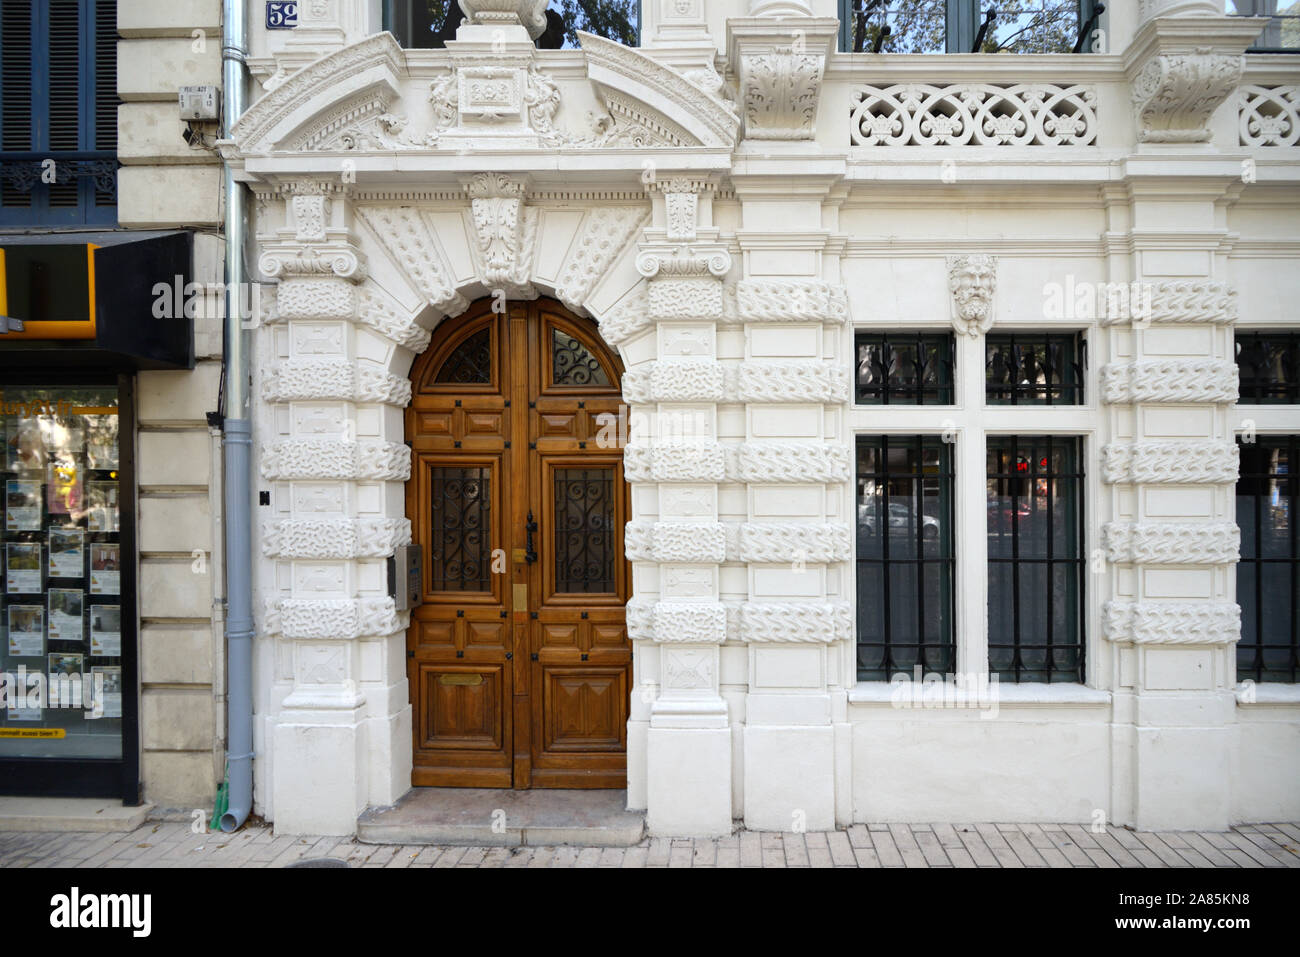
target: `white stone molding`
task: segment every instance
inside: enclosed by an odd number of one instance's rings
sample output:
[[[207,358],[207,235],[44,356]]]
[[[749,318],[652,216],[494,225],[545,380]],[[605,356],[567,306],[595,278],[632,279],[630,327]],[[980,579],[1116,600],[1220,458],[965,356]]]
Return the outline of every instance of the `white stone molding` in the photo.
[[[1206,280],[1172,280],[1151,283],[1151,307],[1149,315],[1142,316],[1129,309],[1113,315],[1108,314],[1101,317],[1101,323],[1105,326],[1128,323],[1139,320],[1155,324],[1176,323],[1202,323],[1218,325],[1231,325],[1238,319],[1237,290],[1226,283]]]
[[[484,282],[491,288],[504,290],[510,298],[536,299],[537,293],[529,282],[537,229],[537,210],[524,207],[527,179],[498,173],[477,173],[469,181],[465,189],[471,198],[471,215]]]
[[[698,563],[719,563],[725,560],[725,537],[722,524],[717,522],[661,522],[654,523],[652,532],[654,560],[659,562]]]
[[[758,484],[765,483],[840,483],[848,481],[851,475],[850,453],[847,446],[836,443],[751,443],[742,444],[730,451],[734,451],[734,472],[730,475],[735,481]]]
[[[952,305],[952,320],[954,327],[959,334],[977,337],[987,332],[993,321],[993,299],[996,288],[996,256],[982,254],[946,257],[948,282]]]
[[[1104,402],[1114,404],[1136,402],[1164,403],[1207,402],[1235,402],[1238,396],[1238,370],[1235,362],[1212,359],[1160,359],[1106,365],[1102,370],[1102,389]]]
[[[654,604],[651,618],[652,640],[662,643],[676,642],[696,644],[722,644],[726,639],[726,616],[724,607],[719,602],[659,601]]]
[[[662,653],[662,669],[664,690],[668,692],[678,691],[687,692],[716,691],[717,681],[717,652],[715,647],[696,648],[673,646],[666,646]]]
[[[815,563],[846,561],[853,557],[852,534],[848,524],[810,523],[745,522],[738,525],[737,560],[744,562],[782,564],[798,562]]]
[[[740,56],[740,81],[745,123],[745,138],[760,140],[812,140],[815,135],[815,119],[820,96],[825,57],[823,52],[797,52],[793,46]]]
[[[849,602],[747,602],[739,608],[739,637],[741,641],[756,643],[828,643],[852,638],[852,610]]]
[[[388,295],[372,284],[366,284],[360,287],[356,321],[370,328],[404,348],[418,354],[428,346],[432,333],[419,325],[408,315]]]
[[[292,438],[264,444],[261,457],[261,473],[267,481],[310,480],[369,480],[406,481],[410,474],[410,449],[405,444],[375,440],[345,441],[334,439]]]
[[[409,403],[411,395],[411,382],[404,377],[398,377],[372,365],[357,363],[343,357],[296,357],[285,360],[265,370],[262,377],[262,397],[269,402],[282,402],[327,399],[381,403],[402,407]]]
[[[852,92],[849,132],[852,146],[921,146],[944,145],[1005,146],[1094,146],[1099,128],[1096,90],[1090,86],[1041,84],[996,85],[979,83],[936,86],[925,84],[902,84],[885,87],[863,85]]]
[[[1254,147],[1287,147],[1300,144],[1300,86],[1294,85],[1263,86],[1254,84],[1245,84],[1239,89],[1238,121],[1239,145]]]
[[[569,308],[580,312],[585,311],[584,304],[596,282],[648,222],[649,212],[644,205],[632,206],[602,206],[589,211],[584,219],[556,285],[556,296]]]
[[[615,307],[598,320],[598,325],[602,338],[607,342],[617,347],[649,328],[652,322],[644,283],[640,289],[621,300]]]
[[[670,361],[655,361],[625,372],[622,380],[623,398],[629,403],[700,401],[722,401],[724,397],[724,378],[722,365],[714,360],[686,359]]]
[[[1234,443],[1211,441],[1190,441],[1168,440],[1131,443],[1117,442],[1106,445],[1102,451],[1103,480],[1111,484],[1230,484],[1237,482],[1239,467],[1239,450]]]
[[[286,598],[271,602],[268,606],[264,630],[266,634],[293,640],[321,640],[342,641],[365,637],[380,637],[406,630],[410,615],[397,613],[392,597],[358,599],[314,599]]]
[[[1108,561],[1124,564],[1143,564],[1208,565],[1236,563],[1239,559],[1240,533],[1237,524],[1220,522],[1191,524],[1112,522],[1103,525],[1103,537]]]
[[[278,321],[293,319],[350,319],[356,314],[357,290],[350,282],[335,279],[290,279],[280,283],[274,293],[274,308],[264,315],[263,320],[268,325]]]
[[[724,286],[711,275],[703,277],[671,278],[658,278],[647,284],[646,321],[661,319],[722,319],[724,311]],[[717,261],[720,267],[724,261],[719,257]],[[726,262],[729,267],[729,254]]]
[[[460,10],[465,14],[466,22],[476,25],[505,27],[522,25],[527,31],[530,38],[535,40],[546,30],[547,21],[545,13],[549,0],[457,0]]]
[[[376,207],[360,206],[356,208],[356,217],[368,227],[373,237],[385,250],[393,262],[401,268],[411,285],[436,309],[448,315],[458,314],[468,307],[468,302],[456,291],[434,230],[420,210],[409,207]]]
[[[697,442],[689,444],[669,444],[652,446],[630,443],[624,449],[624,478],[630,482],[723,482],[727,477],[723,448],[714,442]]]
[[[727,389],[728,397],[734,401],[763,403],[778,402],[817,402],[840,403],[848,401],[851,372],[846,368],[833,362],[762,362],[744,361],[735,369],[734,386]]]
[[[1206,143],[1212,135],[1208,125],[1211,115],[1238,87],[1245,64],[1245,55],[1229,55],[1212,52],[1212,47],[1204,46],[1191,53],[1159,54],[1150,58],[1142,67],[1132,83],[1132,97],[1137,115],[1140,141],[1156,143]]]
[[[1103,605],[1103,633],[1110,642],[1126,644],[1221,646],[1235,644],[1240,638],[1240,608],[1236,603],[1216,602],[1189,603],[1108,601]]]
[[[687,244],[655,243],[641,244],[641,250],[636,259],[636,269],[649,280],[662,275],[665,279],[675,278],[700,279],[725,276],[731,266],[731,255],[724,245],[717,243],[691,243]],[[653,306],[655,285],[651,283],[651,301]]]
[[[263,524],[261,546],[265,557],[287,559],[337,559],[380,558],[392,555],[396,547],[411,542],[411,527],[409,519],[374,518],[360,519],[286,519]]]
[[[1214,0],[1140,0],[1139,19],[1143,21],[1160,17],[1187,15],[1218,16],[1223,14],[1223,4]]]
[[[269,242],[262,243],[262,252],[258,261],[258,269],[264,276],[282,280],[323,277],[336,278],[358,283],[366,277],[367,267],[364,255],[349,242],[327,242],[304,244],[297,242]],[[296,200],[304,197],[292,197]]]
[[[748,280],[739,281],[736,285],[737,317],[744,322],[803,322],[844,323],[848,318],[848,302],[844,287],[815,279],[797,280]]]

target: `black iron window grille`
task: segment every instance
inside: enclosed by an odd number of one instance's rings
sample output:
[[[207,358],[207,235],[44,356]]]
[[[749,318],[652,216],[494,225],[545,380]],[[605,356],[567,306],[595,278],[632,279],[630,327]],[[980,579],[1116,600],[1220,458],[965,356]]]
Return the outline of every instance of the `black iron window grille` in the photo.
[[[1077,405],[1083,402],[1084,365],[1086,361],[1086,347],[1081,334],[1018,333],[986,335],[986,403],[997,405]]]
[[[1008,682],[1082,682],[1084,678],[1083,589],[1084,561],[1081,439],[1070,437],[1035,436],[989,436],[987,442],[987,515],[989,672]]]
[[[1241,636],[1237,646],[1237,678],[1261,681],[1297,683],[1300,679],[1300,532],[1297,526],[1296,503],[1300,488],[1300,435],[1258,437],[1254,443],[1240,442],[1240,471],[1236,491],[1236,520],[1241,532],[1240,560],[1237,569],[1237,599],[1241,609]]]
[[[430,569],[432,591],[491,592],[491,469],[487,467],[432,467],[431,472],[431,538],[432,558]]]
[[[1239,404],[1300,404],[1300,332],[1273,333],[1251,332],[1237,332],[1235,339],[1235,351],[1239,374]]]
[[[885,334],[858,332],[855,337],[856,357],[856,401],[860,404],[886,404],[947,405],[953,404],[953,364],[954,346],[952,334],[905,333]]]
[[[951,446],[936,436],[878,436],[857,437],[857,675],[860,680],[888,680],[919,665],[926,672],[951,673],[955,666],[954,626],[953,468]]]
[[[556,468],[554,478],[556,591],[566,593],[609,593],[615,591],[616,552],[615,546],[613,469],[608,468]]]

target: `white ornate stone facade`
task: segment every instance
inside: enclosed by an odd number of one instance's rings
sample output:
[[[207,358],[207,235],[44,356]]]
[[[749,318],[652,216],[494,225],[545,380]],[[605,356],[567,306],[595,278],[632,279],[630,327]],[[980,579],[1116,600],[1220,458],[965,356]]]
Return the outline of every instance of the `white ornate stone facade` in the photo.
[[[273,503],[259,515],[258,809],[287,833],[350,833],[363,808],[393,803],[410,785],[412,714],[404,660],[406,618],[386,598],[384,559],[412,534],[402,492],[411,467],[401,428],[412,363],[437,327],[483,296],[550,297],[594,320],[624,362],[623,397],[635,421],[622,461],[633,501],[625,548],[634,572],[626,623],[636,651],[628,728],[628,801],[659,835],[720,834],[738,819],[755,828],[828,827],[869,820],[1092,820],[1162,827],[1215,826],[1300,812],[1253,762],[1283,750],[1298,724],[1295,707],[1234,704],[1237,431],[1234,326],[1284,326],[1296,297],[1300,238],[1278,211],[1300,210],[1283,76],[1252,77],[1240,24],[1201,23],[1194,43],[1173,14],[1144,21],[1097,58],[1037,59],[1028,77],[1014,58],[897,57],[889,70],[830,50],[836,25],[793,4],[728,4],[725,35],[712,35],[699,1],[647,5],[647,46],[637,51],[584,35],[580,49],[539,54],[517,37],[500,50],[474,25],[448,50],[407,54],[387,36],[356,30],[308,61],[264,35],[254,63],[272,83],[240,122],[226,151],[259,198],[257,263],[276,285],[274,314],[256,333],[258,474]],[[1007,689],[998,720],[893,707],[887,685],[856,680],[856,434],[941,434],[954,443],[959,463],[955,619],[961,671],[979,672],[987,660],[985,435],[1023,432],[1008,409],[983,406],[986,336],[1025,331],[1083,332],[1088,344],[1083,401],[1030,428],[1083,439],[1086,675],[1081,684]],[[883,411],[854,404],[855,331],[955,332],[958,380],[951,406]],[[1143,283],[1150,312],[1044,314],[1045,284]],[[1258,149],[1261,186],[1241,177],[1241,152]],[[685,439],[659,427],[674,415],[700,425]],[[1224,784],[1240,761],[1241,787]]]

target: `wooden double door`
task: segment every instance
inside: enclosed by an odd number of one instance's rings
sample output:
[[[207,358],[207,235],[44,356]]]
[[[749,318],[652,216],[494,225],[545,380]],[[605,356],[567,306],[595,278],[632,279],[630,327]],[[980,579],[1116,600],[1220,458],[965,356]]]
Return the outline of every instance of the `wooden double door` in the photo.
[[[412,371],[413,399],[406,413],[406,433],[413,455],[406,502],[414,541],[423,550],[424,602],[414,609],[407,637],[409,681],[414,709],[414,786],[624,788],[631,659],[623,609],[630,590],[630,565],[622,555],[629,496],[618,443],[622,365],[600,340],[594,324],[547,300],[508,304],[500,314],[484,299],[462,316],[443,323]]]

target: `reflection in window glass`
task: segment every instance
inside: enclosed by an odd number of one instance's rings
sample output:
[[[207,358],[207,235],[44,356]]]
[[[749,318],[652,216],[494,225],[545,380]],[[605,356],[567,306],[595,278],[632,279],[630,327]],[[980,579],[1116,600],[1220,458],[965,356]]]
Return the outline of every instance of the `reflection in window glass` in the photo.
[[[0,394],[0,433],[4,438],[3,587],[0,599],[0,669],[22,693],[15,706],[0,710],[0,757],[120,758],[122,754],[122,658],[125,635],[120,608],[122,556],[120,534],[118,407],[116,387],[5,387]],[[26,687],[16,678],[25,674]]]
[[[989,436],[987,447],[987,514],[989,670],[1002,680],[1022,682],[1083,681],[1083,648],[1081,600],[1083,566],[1082,533],[1082,471],[1079,439],[1047,436]]]
[[[1297,527],[1295,506],[1300,486],[1300,436],[1266,436],[1252,443],[1240,443],[1240,475],[1236,490],[1236,520],[1241,532],[1240,559],[1237,568],[1237,599],[1242,614],[1241,637],[1237,645],[1237,680],[1296,682],[1300,679],[1300,577],[1300,531]]]
[[[954,335],[905,333],[889,334],[859,333],[855,336],[856,358],[856,401],[860,404],[952,404]]]
[[[870,52],[878,48],[882,52],[911,53],[944,53],[946,49],[947,25],[946,0],[849,0],[849,52]],[[889,32],[882,43],[879,35],[887,28]]]
[[[1269,21],[1251,48],[1253,50],[1289,50],[1300,49],[1300,2],[1284,0],[1226,0],[1226,14],[1254,17],[1270,17]]]
[[[1267,333],[1238,331],[1235,337],[1236,360],[1239,372],[1239,404],[1300,404],[1300,333]]]
[[[944,674],[953,671],[955,663],[953,624],[953,527],[951,446],[936,436],[859,436],[857,440],[857,592],[858,677],[862,680],[889,680],[901,672],[911,676],[914,666]]]
[[[1080,29],[1078,0],[1001,0],[997,3],[980,5],[982,22],[983,13],[990,5],[996,9],[997,16],[990,24],[979,52],[992,53],[1004,52],[1037,54],[1048,53],[1068,53],[1072,51]]]

